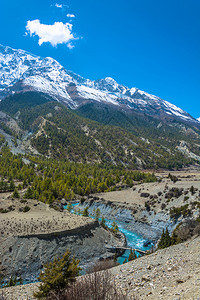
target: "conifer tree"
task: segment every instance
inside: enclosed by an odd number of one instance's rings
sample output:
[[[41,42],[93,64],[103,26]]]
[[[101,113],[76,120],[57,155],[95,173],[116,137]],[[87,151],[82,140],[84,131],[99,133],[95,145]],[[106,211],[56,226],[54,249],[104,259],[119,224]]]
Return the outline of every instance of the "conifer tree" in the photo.
[[[95,212],[95,217],[96,221],[98,221],[100,216],[100,209],[98,207]]]
[[[117,223],[114,221],[111,226],[113,226],[111,228],[114,233],[117,233],[119,230]]]
[[[71,254],[69,250],[68,249],[61,259],[55,258],[52,263],[51,261],[50,263],[44,265],[44,272],[41,272],[38,279],[42,282],[41,283],[39,287],[39,291],[34,294],[34,296],[38,299],[44,298],[48,296],[50,293],[52,291],[58,294],[70,285],[70,283],[74,282],[76,277],[78,276],[81,269],[79,266],[79,260],[78,260],[73,257],[71,259]]]
[[[169,247],[171,244],[171,238],[169,234],[168,228],[166,228],[165,235],[165,247]]]
[[[10,191],[14,191],[15,189],[15,185],[13,180],[11,180],[10,183],[9,189]]]
[[[71,212],[72,208],[72,203],[70,201],[67,206],[68,213],[69,212]]]
[[[12,195],[14,198],[20,198],[19,192],[18,191],[16,187]]]
[[[89,209],[88,205],[83,211],[82,216],[87,217],[89,216],[88,207]]]
[[[169,234],[168,228],[167,227],[165,231],[163,228],[163,232],[161,236],[160,240],[158,244],[158,248],[162,249],[163,248],[169,247],[171,244],[171,238]]]
[[[194,195],[195,191],[194,186],[191,186],[190,189],[191,194]]]

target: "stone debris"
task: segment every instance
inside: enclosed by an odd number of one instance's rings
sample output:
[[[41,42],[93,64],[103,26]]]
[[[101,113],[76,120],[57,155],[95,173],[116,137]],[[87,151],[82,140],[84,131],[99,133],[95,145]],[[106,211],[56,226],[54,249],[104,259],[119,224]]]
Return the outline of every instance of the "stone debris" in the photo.
[[[200,237],[195,237],[189,242],[184,243],[169,247],[147,256],[145,256],[136,260],[111,269],[118,287],[123,290],[127,290],[130,297],[134,296],[138,299],[150,299],[154,300],[159,299],[171,300],[180,299],[188,299],[195,300],[200,299]]]
[[[200,300],[200,237],[194,237],[191,241],[166,248],[150,255],[145,256],[128,263],[112,268],[113,280],[120,290],[128,294],[128,298],[135,296],[135,299],[139,299],[144,300],[148,299],[155,300],[173,300],[177,299],[182,300]],[[32,300],[33,291],[37,289],[38,283],[4,289],[5,294],[9,296],[8,300],[21,300],[25,299]]]

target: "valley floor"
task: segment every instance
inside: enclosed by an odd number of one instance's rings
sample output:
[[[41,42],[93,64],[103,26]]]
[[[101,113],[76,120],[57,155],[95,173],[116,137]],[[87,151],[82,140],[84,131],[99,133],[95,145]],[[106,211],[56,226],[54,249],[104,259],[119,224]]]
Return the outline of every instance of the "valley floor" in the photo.
[[[189,299],[194,300],[200,299],[200,235],[180,244],[172,246],[136,260],[111,269],[116,283],[119,289],[128,292],[130,299],[133,294],[138,299],[156,299],[175,300]],[[148,223],[154,230],[160,226],[159,233],[165,227],[173,228],[178,224],[170,219],[170,208],[187,205],[191,212],[191,216],[198,217],[199,213],[198,205],[200,196],[200,173],[196,172],[172,172],[172,175],[177,176],[179,180],[175,183],[167,178],[169,171],[155,174],[162,178],[162,182],[147,183],[136,185],[130,189],[99,194],[94,196],[100,200],[94,201],[94,197],[90,200],[96,203],[104,204],[106,209],[110,208],[110,212],[116,213],[120,205],[122,211],[131,211],[139,227]],[[61,213],[51,209],[43,203],[39,203],[33,200],[28,200],[27,204],[23,204],[18,200],[12,200],[9,195],[1,195],[0,203],[2,207],[10,205],[15,205],[15,211],[0,215],[0,228],[3,233],[3,238],[7,239],[17,235],[36,234],[57,232],[64,228],[67,230],[94,223],[91,219],[76,216],[65,212]],[[32,292],[37,288],[37,284],[26,285],[8,288],[3,290],[10,300],[32,299]],[[76,238],[73,243],[73,247],[77,246],[77,253],[80,252],[79,248],[81,244],[83,251],[82,255],[84,257],[87,252],[86,248],[91,245],[101,243],[103,249],[105,240],[108,240],[107,233],[103,233],[100,228],[95,228],[98,239],[93,240],[93,231],[89,234],[85,231],[84,240],[86,242],[77,244]],[[29,212],[18,212],[19,208],[26,205],[31,208]],[[169,195],[174,189],[182,192],[178,196],[174,194],[169,199]],[[54,253],[48,254],[49,248],[45,246],[47,253],[48,262]],[[34,241],[34,247],[39,250],[41,245]],[[146,208],[145,201],[150,207],[149,211]],[[191,186],[194,186],[194,193],[191,192]],[[17,244],[13,251],[20,248]],[[183,220],[183,215],[177,220],[179,221]],[[42,226],[36,226],[39,220]],[[91,252],[95,250],[90,246],[89,247]],[[84,205],[88,205],[89,198]],[[6,257],[11,257],[8,252]],[[88,242],[91,235],[91,243]],[[22,242],[19,238],[19,246]],[[65,239],[63,245],[67,245]],[[144,196],[145,192],[149,196]],[[127,226],[132,226],[131,222]],[[136,224],[133,229],[137,229]],[[102,251],[100,248],[98,255]],[[40,256],[40,251],[36,255]],[[27,265],[27,260],[23,265]]]
[[[193,186],[198,189],[200,189],[200,172],[192,172],[176,171],[174,172],[166,171],[164,172],[156,173],[155,176],[162,178],[162,182],[155,182],[139,184],[137,183],[133,188],[125,189],[120,191],[116,191],[97,194],[98,197],[101,197],[107,201],[116,202],[123,204],[129,208],[136,205],[144,209],[145,203],[151,195],[158,195],[154,204],[154,209],[157,213],[159,211],[162,203],[166,204],[166,200],[165,196],[166,192],[172,188],[181,188],[189,190],[190,187]],[[184,194],[177,199],[172,199],[167,205],[167,209],[173,206],[182,205],[188,203],[187,201],[184,201]],[[168,177],[169,173],[174,176],[178,177],[178,181],[174,183]],[[194,196],[188,195],[190,199],[198,197],[197,192]],[[141,196],[142,193],[147,193],[150,195],[147,197]],[[162,193],[158,196],[159,191]]]

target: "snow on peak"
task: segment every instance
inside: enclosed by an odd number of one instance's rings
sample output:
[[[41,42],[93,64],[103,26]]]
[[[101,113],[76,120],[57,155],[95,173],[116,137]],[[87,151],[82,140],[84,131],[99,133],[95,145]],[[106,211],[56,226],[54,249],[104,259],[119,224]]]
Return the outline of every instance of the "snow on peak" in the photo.
[[[137,90],[137,88],[131,88],[130,91],[131,96],[133,96]]]
[[[106,77],[104,80],[109,83],[113,83],[111,84],[116,83],[117,83],[114,79],[110,77]]]
[[[27,86],[34,90],[41,91],[50,95],[59,101],[63,101],[72,108],[76,108],[87,101],[93,101],[102,102],[124,107],[127,109],[132,109],[132,108],[150,113],[152,107],[155,107],[170,115],[186,120],[194,120],[191,116],[176,106],[153,95],[147,93],[134,87],[130,89],[123,85],[118,84],[115,79],[108,77],[92,81],[70,71],[65,69],[61,64],[51,57],[42,58],[31,54],[23,50],[17,50],[0,45],[0,98],[3,98],[11,92],[15,91],[15,84],[22,81],[22,88]],[[200,122],[200,118],[196,119]]]
[[[200,123],[200,116],[198,119],[197,117],[197,121],[199,121]]]

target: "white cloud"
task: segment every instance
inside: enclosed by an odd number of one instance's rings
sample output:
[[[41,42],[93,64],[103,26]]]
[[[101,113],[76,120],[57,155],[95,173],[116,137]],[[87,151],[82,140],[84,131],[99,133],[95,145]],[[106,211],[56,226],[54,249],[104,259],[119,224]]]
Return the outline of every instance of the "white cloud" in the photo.
[[[63,8],[63,5],[61,4],[56,3],[55,6],[58,8]]]
[[[50,42],[52,46],[56,46],[57,44],[61,44],[66,43],[67,45],[71,50],[72,46],[71,41],[75,40],[75,38],[72,32],[72,24],[68,23],[65,24],[61,22],[56,22],[52,25],[41,24],[39,19],[35,19],[37,20],[28,21],[26,27],[27,33],[31,34],[30,35],[30,36],[37,35],[39,38],[39,42],[38,40],[39,45],[42,45],[43,43]]]
[[[75,46],[71,43],[70,43],[67,45],[69,49],[73,49],[74,47]]]
[[[67,17],[71,18],[75,18],[75,15],[73,14],[67,14]]]

